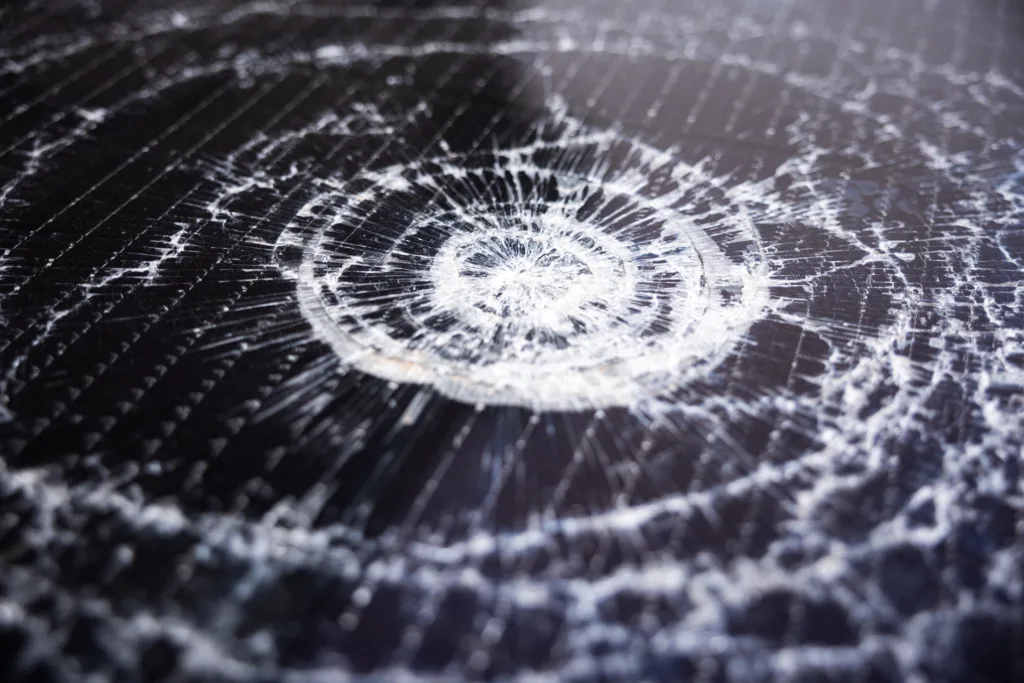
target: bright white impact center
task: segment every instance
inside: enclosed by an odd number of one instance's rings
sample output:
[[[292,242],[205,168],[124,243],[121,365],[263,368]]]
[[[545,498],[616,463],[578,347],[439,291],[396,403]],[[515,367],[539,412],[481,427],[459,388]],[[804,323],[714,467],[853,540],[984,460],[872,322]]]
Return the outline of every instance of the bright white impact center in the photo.
[[[584,230],[553,226],[542,220],[529,227],[484,228],[479,232],[465,233],[452,237],[442,246],[431,268],[436,305],[477,330],[481,339],[492,339],[493,361],[542,363],[564,354],[567,339],[596,335],[612,327],[613,319],[626,313],[621,304],[628,301],[636,288],[636,270],[627,247],[600,232],[592,236]]]

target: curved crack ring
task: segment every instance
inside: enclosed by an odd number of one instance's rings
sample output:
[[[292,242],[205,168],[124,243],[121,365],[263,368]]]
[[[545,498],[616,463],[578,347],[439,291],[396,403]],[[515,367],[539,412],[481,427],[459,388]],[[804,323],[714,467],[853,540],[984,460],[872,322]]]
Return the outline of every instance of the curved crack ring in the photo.
[[[316,196],[299,214],[330,216],[312,238],[307,238],[296,276],[302,313],[316,333],[349,366],[392,381],[425,384],[454,399],[471,403],[518,405],[539,410],[566,410],[634,404],[671,390],[714,367],[767,305],[767,289],[746,257],[731,255],[708,231],[686,216],[685,194],[702,176],[697,170],[631,140],[562,139],[552,160],[530,148],[496,152],[491,166],[472,155],[462,160],[393,166],[363,175],[370,188],[340,208],[330,204],[341,197],[330,192]],[[568,163],[579,146],[626,159],[622,170],[580,172]],[[374,208],[385,207],[403,217],[400,226],[382,229],[374,219]],[[738,219],[729,241],[757,245],[755,234]],[[667,170],[672,180],[657,187],[650,178]],[[291,244],[295,235],[288,231],[280,244]]]

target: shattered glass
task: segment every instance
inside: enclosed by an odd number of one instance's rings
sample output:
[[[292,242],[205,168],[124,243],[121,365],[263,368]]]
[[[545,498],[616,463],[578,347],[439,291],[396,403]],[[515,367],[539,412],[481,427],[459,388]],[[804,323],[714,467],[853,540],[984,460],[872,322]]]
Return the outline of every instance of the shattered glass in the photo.
[[[0,677],[6,680],[325,682],[450,680],[783,682],[1011,681],[1024,679],[1024,13],[1013,0],[700,0],[338,3],[325,0],[180,1],[67,0],[0,7]]]

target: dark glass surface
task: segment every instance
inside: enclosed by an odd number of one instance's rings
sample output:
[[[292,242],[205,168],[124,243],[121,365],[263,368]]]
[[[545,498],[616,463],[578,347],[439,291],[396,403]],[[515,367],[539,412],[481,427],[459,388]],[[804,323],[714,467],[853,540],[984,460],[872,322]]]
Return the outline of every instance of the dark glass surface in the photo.
[[[441,2],[89,2],[8,4],[0,18],[0,681],[316,681],[372,680],[959,681],[1024,681],[1024,129],[1024,11],[1013,0],[824,0]]]

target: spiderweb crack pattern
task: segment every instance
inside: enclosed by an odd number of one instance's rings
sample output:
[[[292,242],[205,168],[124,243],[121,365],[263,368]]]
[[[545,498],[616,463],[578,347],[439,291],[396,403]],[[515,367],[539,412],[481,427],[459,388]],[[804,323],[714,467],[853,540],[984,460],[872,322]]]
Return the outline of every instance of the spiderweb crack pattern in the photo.
[[[740,0],[681,8],[669,3],[509,6],[467,3],[352,5],[296,0],[225,3],[73,2],[23,4],[0,15],[0,102],[0,186],[0,671],[13,680],[344,681],[369,676],[379,680],[999,681],[1022,675],[1024,588],[1020,469],[1024,444],[1024,57],[1022,16],[1010,1],[916,0],[859,3]]]

